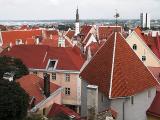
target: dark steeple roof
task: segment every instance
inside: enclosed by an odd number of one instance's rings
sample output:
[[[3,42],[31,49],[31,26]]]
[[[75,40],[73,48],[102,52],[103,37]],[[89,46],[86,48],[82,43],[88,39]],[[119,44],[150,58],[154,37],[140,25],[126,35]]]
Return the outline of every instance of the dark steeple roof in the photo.
[[[77,5],[76,16],[76,22],[79,22],[79,16],[78,7]]]

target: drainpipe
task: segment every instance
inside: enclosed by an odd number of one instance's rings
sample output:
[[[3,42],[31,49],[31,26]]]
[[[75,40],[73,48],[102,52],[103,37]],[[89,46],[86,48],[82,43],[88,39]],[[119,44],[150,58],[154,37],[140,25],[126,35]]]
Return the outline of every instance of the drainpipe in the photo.
[[[126,97],[123,102],[122,104],[123,106],[122,105],[123,113],[123,117],[122,115],[123,119],[124,120],[125,120],[125,104],[128,100],[130,98]]]

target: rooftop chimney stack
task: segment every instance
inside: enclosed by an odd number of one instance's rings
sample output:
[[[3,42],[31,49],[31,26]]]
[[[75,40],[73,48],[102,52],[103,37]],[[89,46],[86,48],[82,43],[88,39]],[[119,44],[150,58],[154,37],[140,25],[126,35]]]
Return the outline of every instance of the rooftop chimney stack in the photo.
[[[98,86],[92,85],[88,85],[87,88],[87,120],[97,120],[98,108]]]
[[[44,95],[47,97],[51,96],[50,95],[50,75],[46,73],[44,76]]]

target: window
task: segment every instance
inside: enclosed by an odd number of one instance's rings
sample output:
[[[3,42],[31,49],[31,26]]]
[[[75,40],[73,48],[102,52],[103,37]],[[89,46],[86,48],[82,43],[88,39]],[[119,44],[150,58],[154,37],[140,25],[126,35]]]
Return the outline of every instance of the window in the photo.
[[[65,88],[65,95],[70,95],[70,88]]]
[[[101,98],[101,102],[104,102],[104,95],[102,93]]]
[[[46,115],[46,110],[47,109],[43,108],[43,115]]]
[[[142,56],[142,61],[146,61],[146,56]]]
[[[137,50],[137,45],[135,43],[133,46],[134,51],[135,50]]]
[[[134,102],[134,96],[131,96],[131,103],[133,106]]]
[[[148,90],[148,98],[152,97],[151,96],[151,90]]]
[[[52,80],[56,80],[56,73],[52,73]]]
[[[54,60],[50,60],[48,68],[48,70],[54,70],[56,66],[56,61]]]
[[[66,74],[66,81],[69,82],[70,80],[70,74]]]

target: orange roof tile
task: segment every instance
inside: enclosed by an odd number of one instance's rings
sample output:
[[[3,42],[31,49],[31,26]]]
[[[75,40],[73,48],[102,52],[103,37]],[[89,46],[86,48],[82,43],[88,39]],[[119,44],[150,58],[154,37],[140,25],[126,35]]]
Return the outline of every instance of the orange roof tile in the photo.
[[[56,69],[61,70],[80,70],[85,60],[84,60],[83,56],[80,51],[80,49],[71,48],[69,47],[65,48],[61,47],[52,47],[45,45],[20,45],[16,46],[13,46],[9,52],[7,49],[0,53],[0,56],[5,56],[3,55],[15,57],[21,59],[25,65],[29,68],[40,69],[46,69],[47,64],[50,58],[51,59],[58,60],[57,67]]]
[[[122,32],[122,27],[120,26],[100,26],[98,29],[98,33],[100,41],[101,40],[106,39],[113,33],[111,32],[117,31],[118,32]]]
[[[142,62],[130,47],[120,33],[112,33],[112,34],[103,46],[99,50],[86,67],[81,73],[80,76],[90,84],[96,85],[99,86],[100,91],[104,93],[111,98],[113,98],[131,96],[143,91],[146,89],[156,86],[158,83],[154,78],[147,68],[146,68]]]
[[[48,117],[53,117],[60,114],[64,114],[68,116],[69,116],[69,117],[74,115],[75,116],[74,120],[80,120],[80,115],[74,111],[63,105],[61,105],[54,103],[52,106],[52,107],[48,114]]]
[[[42,31],[40,30],[13,30],[15,31],[11,30],[13,31],[6,31],[2,32],[3,47],[4,46],[6,46],[10,44],[11,42],[13,46],[14,45],[16,44],[16,40],[19,40],[20,39],[25,43],[27,39],[32,39],[36,37],[37,36],[42,36]]]
[[[65,36],[66,36],[70,39],[72,39],[74,37],[75,31],[73,30],[68,30],[68,31]]]
[[[158,117],[160,120],[160,91],[157,91],[156,95],[151,105],[147,111],[146,113],[149,115],[156,117]]]
[[[31,75],[33,74],[24,76],[17,80],[17,81],[24,90],[28,93],[30,97],[35,97],[36,101],[35,100],[36,104],[37,104],[46,98],[44,97],[43,93],[44,92],[40,90],[43,90],[44,84],[44,80],[41,78],[35,75]],[[52,93],[54,92],[59,88],[61,87],[51,82],[50,83],[50,92]]]

